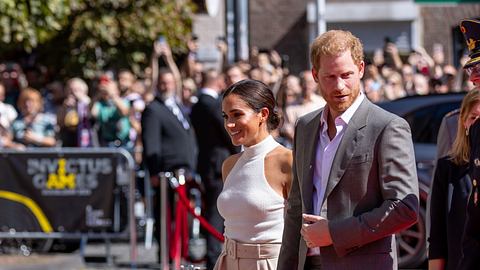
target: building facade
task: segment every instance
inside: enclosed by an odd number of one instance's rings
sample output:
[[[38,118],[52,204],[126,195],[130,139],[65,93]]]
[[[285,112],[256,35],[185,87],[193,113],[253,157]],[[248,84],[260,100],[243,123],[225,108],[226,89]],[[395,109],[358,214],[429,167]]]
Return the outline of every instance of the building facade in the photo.
[[[464,49],[462,36],[458,29],[458,25],[461,19],[480,17],[480,4],[418,4],[411,0],[358,0],[354,1],[346,0],[326,0],[324,18],[327,30],[334,29],[342,29],[350,31],[362,40],[367,55],[371,54],[374,50],[382,48],[387,38],[395,42],[401,53],[405,54],[420,46],[424,47],[427,52],[431,53],[435,44],[441,44],[446,54],[446,62],[451,64],[458,65],[458,61]],[[248,18],[249,45],[264,49],[275,49],[281,54],[289,56],[288,66],[292,72],[296,73],[309,68],[308,53],[312,29],[317,25],[308,22],[307,5],[314,0],[250,0]],[[206,14],[198,14],[195,20],[194,32],[206,41],[201,47],[208,47],[215,43],[213,35],[225,33],[225,12],[222,8],[217,17],[205,19]],[[215,23],[205,23],[210,20]]]

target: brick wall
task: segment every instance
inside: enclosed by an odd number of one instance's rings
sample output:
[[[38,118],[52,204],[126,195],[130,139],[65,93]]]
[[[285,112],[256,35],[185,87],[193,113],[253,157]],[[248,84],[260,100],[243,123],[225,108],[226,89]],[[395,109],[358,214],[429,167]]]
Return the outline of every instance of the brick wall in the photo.
[[[281,54],[286,54],[290,56],[289,67],[292,72],[296,73],[308,67],[308,29],[306,21],[306,4],[309,0],[252,0],[250,3],[250,45],[260,48],[271,49],[275,49]]]
[[[250,0],[250,45],[260,47],[258,48],[275,49],[281,54],[286,54],[290,56],[290,61],[289,66],[291,71],[296,73],[308,67],[308,26],[306,20],[306,3],[310,0]],[[452,32],[454,27],[458,26],[459,21],[464,18],[469,18],[480,17],[480,4],[460,4],[456,5],[422,5],[420,9],[420,13],[422,17],[421,21],[423,25],[420,42],[430,54],[434,43],[439,43],[443,44],[446,55],[446,61],[453,64],[453,39]],[[344,0],[327,0],[327,3],[344,2]],[[378,0],[362,0],[362,2],[373,2]],[[404,0],[394,0],[397,1],[406,1]]]
[[[454,28],[458,26],[460,21],[465,18],[471,18],[480,17],[480,4],[461,4],[454,6],[421,6],[421,14],[423,22],[423,41],[424,47],[430,54],[432,51],[433,44],[438,43],[442,44],[446,53],[446,61],[449,63],[453,63],[453,37],[452,32]]]
[[[308,25],[306,21],[306,6],[308,2],[313,0],[251,0],[249,5],[250,13],[250,45],[268,49],[275,49],[281,54],[286,54],[290,56],[289,67],[293,73],[297,73],[309,67],[308,50],[309,52],[308,31]],[[365,2],[378,2],[378,0],[356,0],[351,3]],[[347,2],[344,0],[326,0],[327,4],[337,2]],[[393,1],[407,1],[405,0],[390,0]]]

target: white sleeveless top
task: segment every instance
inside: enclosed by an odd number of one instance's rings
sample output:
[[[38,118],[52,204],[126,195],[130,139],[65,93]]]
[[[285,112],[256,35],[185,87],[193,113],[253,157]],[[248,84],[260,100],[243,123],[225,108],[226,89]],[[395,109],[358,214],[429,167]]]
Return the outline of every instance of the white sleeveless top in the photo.
[[[261,142],[251,147],[245,147],[245,149],[225,180],[223,189],[217,200],[217,205],[219,212],[224,219],[225,230],[224,235],[228,238],[245,243],[281,243],[284,224],[284,210],[286,202],[284,198],[277,193],[269,184],[265,176],[265,165],[264,167],[265,156],[279,145],[271,136],[269,136]]]

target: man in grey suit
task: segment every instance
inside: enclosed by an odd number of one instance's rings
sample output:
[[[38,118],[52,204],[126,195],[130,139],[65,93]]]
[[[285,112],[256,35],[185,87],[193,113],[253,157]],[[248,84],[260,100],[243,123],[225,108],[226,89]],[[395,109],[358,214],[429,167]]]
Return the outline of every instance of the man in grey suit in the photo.
[[[327,104],[324,108],[310,113],[299,119],[295,130],[293,180],[286,213],[282,247],[280,253],[277,270],[306,269],[397,269],[394,234],[416,223],[419,208],[418,186],[413,146],[409,125],[405,120],[383,110],[370,102],[360,90],[361,80],[364,72],[363,49],[360,40],[347,31],[332,30],[325,33],[315,39],[311,48],[312,73]]]

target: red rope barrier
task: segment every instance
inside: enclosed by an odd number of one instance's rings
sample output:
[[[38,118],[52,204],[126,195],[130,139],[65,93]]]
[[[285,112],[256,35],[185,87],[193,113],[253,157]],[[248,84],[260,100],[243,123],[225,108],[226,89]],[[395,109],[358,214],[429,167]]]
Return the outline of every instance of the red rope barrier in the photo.
[[[182,253],[185,256],[188,252],[188,228],[187,213],[187,209],[184,204],[177,203],[175,219],[175,228],[170,246],[170,258],[172,258],[176,270],[180,268],[181,258]],[[175,189],[179,197],[185,197],[185,186],[182,185]]]
[[[189,201],[185,193],[185,191],[181,192],[180,192],[177,187],[176,191],[180,200],[184,206],[188,211],[191,214],[200,221],[201,226],[203,227],[212,235],[218,240],[222,242],[224,242],[224,235],[219,232],[203,217],[195,213],[194,209],[190,206]]]

